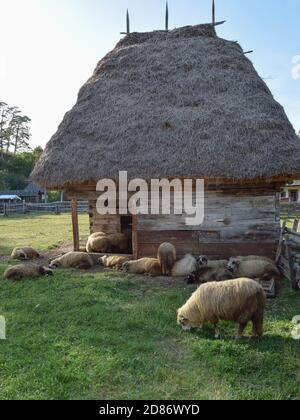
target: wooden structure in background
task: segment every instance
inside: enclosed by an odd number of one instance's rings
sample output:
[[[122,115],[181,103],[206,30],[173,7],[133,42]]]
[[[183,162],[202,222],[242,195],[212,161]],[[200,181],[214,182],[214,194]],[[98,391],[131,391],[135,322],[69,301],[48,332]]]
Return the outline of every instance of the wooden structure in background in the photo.
[[[277,259],[276,260],[279,266],[281,272],[283,276],[287,278],[291,283],[293,290],[300,290],[300,235],[298,232],[299,220],[295,219],[292,229],[288,229],[285,222],[282,227],[277,255]]]
[[[124,224],[124,216],[114,215],[100,216],[96,208],[96,200],[99,195],[96,191],[96,185],[91,183],[79,185],[67,191],[73,203],[73,216],[74,248],[79,248],[79,237],[76,224],[77,224],[75,200],[88,200],[89,206],[90,232],[120,233],[131,228],[132,252],[135,257],[155,257],[160,244],[164,242],[172,242],[176,247],[179,257],[189,253],[197,255],[204,254],[212,258],[228,258],[233,256],[254,254],[275,257],[280,231],[279,193],[282,184],[276,181],[267,183],[231,185],[233,184],[207,184],[205,195],[205,219],[202,226],[187,226],[185,222],[187,215],[140,215],[128,217]]]

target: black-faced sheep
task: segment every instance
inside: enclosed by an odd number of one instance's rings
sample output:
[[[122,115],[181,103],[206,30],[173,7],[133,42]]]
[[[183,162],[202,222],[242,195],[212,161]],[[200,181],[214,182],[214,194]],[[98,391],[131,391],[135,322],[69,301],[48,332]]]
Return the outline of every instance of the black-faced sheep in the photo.
[[[11,258],[21,260],[30,260],[39,258],[40,256],[39,252],[34,249],[31,247],[23,247],[21,248],[16,248],[12,251]]]
[[[278,269],[274,263],[270,263],[267,261],[259,259],[260,260],[252,260],[240,261],[235,259],[231,259],[228,265],[228,269],[233,273],[234,277],[246,277],[255,279],[258,278],[264,280],[269,280],[273,279],[278,280],[280,279],[280,274]]]
[[[185,277],[197,271],[198,265],[196,258],[191,255],[188,254],[182,259],[176,262],[172,270],[172,277]]]
[[[42,276],[53,276],[53,272],[52,270],[42,266],[29,264],[27,265],[19,265],[11,267],[6,270],[3,277],[9,280],[14,280],[16,281],[21,280],[24,278],[36,278]]]
[[[92,258],[88,254],[80,252],[70,252],[62,256],[51,261],[49,268],[55,269],[56,268],[68,268],[85,269],[89,269],[94,265],[93,262]]]
[[[219,321],[231,321],[239,324],[237,339],[241,338],[248,323],[252,320],[253,326],[253,337],[261,337],[263,333],[263,324],[266,301],[265,294],[262,286],[253,280],[244,278],[222,282],[208,283],[200,286],[184,306],[178,310],[177,322],[185,330],[189,330],[193,328],[201,328],[205,322],[212,323],[216,327],[215,335],[216,339],[220,337],[220,332],[218,328]]]
[[[130,257],[114,256],[103,256],[98,260],[100,265],[105,266],[103,267],[114,269],[121,270],[123,266],[126,262],[130,261],[131,259]]]
[[[174,265],[176,261],[176,249],[173,244],[168,243],[164,243],[162,244],[161,244],[158,250],[158,258],[161,268],[163,277],[164,276],[169,276],[172,274],[172,270]]]
[[[233,274],[229,269],[225,268],[215,268],[203,267],[199,267],[196,272],[189,275],[186,279],[187,284],[198,284],[210,282],[218,282],[233,279]]]
[[[101,232],[93,234],[88,238],[88,239],[86,247],[86,251],[89,253],[103,253],[110,252],[111,248],[111,243],[107,236]]]
[[[143,258],[138,260],[125,262],[122,267],[123,271],[128,273],[141,274],[145,274],[149,275],[153,277],[160,276],[162,275],[161,268],[161,267],[158,260],[157,259],[149,258]]]

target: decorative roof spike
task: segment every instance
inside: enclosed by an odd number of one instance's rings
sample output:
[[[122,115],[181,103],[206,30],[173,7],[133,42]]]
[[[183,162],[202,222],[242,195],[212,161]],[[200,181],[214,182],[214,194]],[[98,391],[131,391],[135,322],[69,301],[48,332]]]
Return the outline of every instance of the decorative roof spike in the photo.
[[[126,19],[126,32],[121,32],[122,35],[126,35],[130,34],[130,20],[129,11],[127,8]]]
[[[130,34],[130,20],[129,11],[127,8],[126,21],[126,30],[127,34]]]
[[[169,12],[168,1],[166,1],[166,8],[165,23],[165,29],[168,33],[169,29]]]
[[[216,13],[215,0],[213,0],[212,5],[212,23],[215,27],[216,21]]]

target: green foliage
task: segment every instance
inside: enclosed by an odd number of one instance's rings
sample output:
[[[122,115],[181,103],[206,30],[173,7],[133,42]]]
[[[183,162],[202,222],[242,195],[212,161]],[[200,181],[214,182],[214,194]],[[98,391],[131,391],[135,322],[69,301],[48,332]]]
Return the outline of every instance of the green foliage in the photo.
[[[35,164],[40,157],[42,151],[42,147],[38,147],[31,152],[24,152],[16,154],[9,153],[5,153],[0,160],[0,189],[7,189],[16,190],[25,188],[27,184],[28,179],[33,169]]]
[[[287,282],[282,281],[283,291],[276,301],[269,303],[266,315],[265,336],[261,341],[252,341],[247,337],[239,342],[233,341],[237,326],[227,323],[221,323],[222,340],[213,340],[214,330],[209,324],[200,332],[183,332],[176,324],[176,311],[195,290],[179,281],[160,280],[105,271],[98,267],[91,271],[57,270],[54,278],[45,278],[15,283],[0,281],[0,314],[6,317],[7,325],[7,340],[2,342],[0,348],[1,384],[1,399],[67,399],[124,400],[135,399],[242,400],[298,400],[300,396],[300,342],[291,338],[292,318],[300,313],[299,294],[293,292]],[[64,240],[71,241],[70,215],[18,218],[0,221],[0,245],[5,244],[7,248],[23,244],[33,245],[42,250],[48,249]],[[81,216],[81,233],[88,234],[88,216]],[[13,261],[0,258],[0,276]]]

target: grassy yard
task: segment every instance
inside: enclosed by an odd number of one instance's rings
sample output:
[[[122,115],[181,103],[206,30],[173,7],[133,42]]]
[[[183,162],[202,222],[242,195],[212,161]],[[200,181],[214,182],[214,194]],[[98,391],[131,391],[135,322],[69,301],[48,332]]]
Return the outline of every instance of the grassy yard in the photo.
[[[193,289],[180,282],[162,281],[101,271],[81,273],[67,270],[57,271],[54,278],[20,283],[0,282],[0,314],[7,319],[7,341],[0,341],[0,399],[225,399],[300,399],[300,342],[291,338],[292,318],[300,312],[300,294],[295,294],[285,282],[281,297],[271,304],[267,312],[265,329],[267,335],[259,342],[245,339],[238,343],[231,339],[235,333],[235,325],[222,324],[222,339],[218,341],[213,340],[213,328],[207,325],[202,333],[184,333],[176,324],[176,311],[192,293]],[[42,216],[33,219],[0,219],[0,253],[8,254],[10,247],[25,242],[46,250],[71,239],[70,227],[66,216]],[[0,265],[0,278],[11,261],[1,260]]]
[[[50,215],[32,215],[17,217],[0,217],[0,255],[10,255],[11,251],[14,247],[29,245],[38,248],[42,251],[50,250],[72,240],[72,230],[71,217],[69,214],[57,215]],[[79,215],[79,223],[81,238],[86,239],[89,233],[89,223],[87,215]]]

